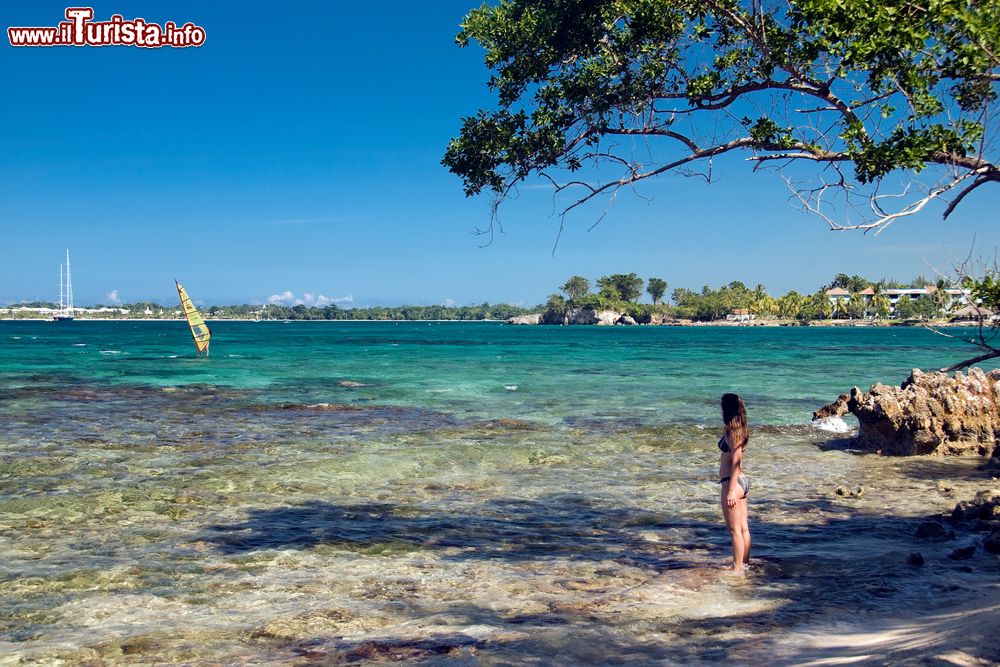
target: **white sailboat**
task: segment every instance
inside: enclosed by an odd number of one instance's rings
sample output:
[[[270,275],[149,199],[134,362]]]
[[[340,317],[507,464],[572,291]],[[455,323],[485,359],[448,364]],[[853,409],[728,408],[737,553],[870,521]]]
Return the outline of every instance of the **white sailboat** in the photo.
[[[74,317],[73,290],[72,286],[69,252],[67,248],[66,253],[66,266],[60,265],[60,303],[59,312],[52,318],[56,321],[72,321]]]

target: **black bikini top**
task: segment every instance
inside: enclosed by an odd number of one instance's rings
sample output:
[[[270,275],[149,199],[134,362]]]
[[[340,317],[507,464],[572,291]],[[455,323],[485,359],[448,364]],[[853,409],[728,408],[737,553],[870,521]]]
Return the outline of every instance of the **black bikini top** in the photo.
[[[725,434],[719,439],[717,444],[720,451],[724,453],[729,453],[733,452],[726,441]],[[745,446],[744,444],[740,447]]]

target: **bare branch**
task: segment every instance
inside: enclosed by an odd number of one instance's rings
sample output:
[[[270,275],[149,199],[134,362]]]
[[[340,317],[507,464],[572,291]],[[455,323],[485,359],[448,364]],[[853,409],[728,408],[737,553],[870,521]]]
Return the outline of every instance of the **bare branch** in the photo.
[[[1000,357],[1000,350],[994,349],[992,351],[963,361],[941,369],[941,372],[950,372],[961,369],[995,358]]]

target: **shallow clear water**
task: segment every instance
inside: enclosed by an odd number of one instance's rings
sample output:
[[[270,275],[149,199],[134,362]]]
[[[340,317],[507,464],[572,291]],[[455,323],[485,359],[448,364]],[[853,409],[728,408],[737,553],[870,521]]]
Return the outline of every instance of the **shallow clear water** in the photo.
[[[901,381],[912,367],[934,368],[963,357],[965,347],[920,329],[512,327],[486,323],[215,323],[211,359],[197,358],[184,323],[57,323],[0,323],[0,663],[36,662],[310,664],[353,660],[500,663],[659,662],[685,664],[731,659],[809,621],[937,607],[961,600],[976,586],[978,561],[957,563],[945,557],[957,543],[929,544],[912,537],[916,524],[991,483],[969,460],[891,460],[853,454],[808,426],[810,412],[853,385]],[[748,454],[756,566],[746,579],[723,575],[728,546],[718,507],[718,395],[735,390],[746,398],[754,432]],[[904,564],[910,552],[920,550],[928,562],[919,570]],[[860,498],[836,495],[837,486],[865,488]]]

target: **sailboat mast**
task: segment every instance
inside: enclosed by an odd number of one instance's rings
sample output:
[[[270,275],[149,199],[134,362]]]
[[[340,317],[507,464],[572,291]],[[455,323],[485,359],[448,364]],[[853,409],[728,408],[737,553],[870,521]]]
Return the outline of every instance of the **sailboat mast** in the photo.
[[[59,289],[59,295],[60,300],[59,305],[59,313],[60,315],[64,312],[64,265],[60,264]]]
[[[70,258],[68,248],[66,251],[66,295],[68,315],[72,316],[74,308],[70,264]]]

